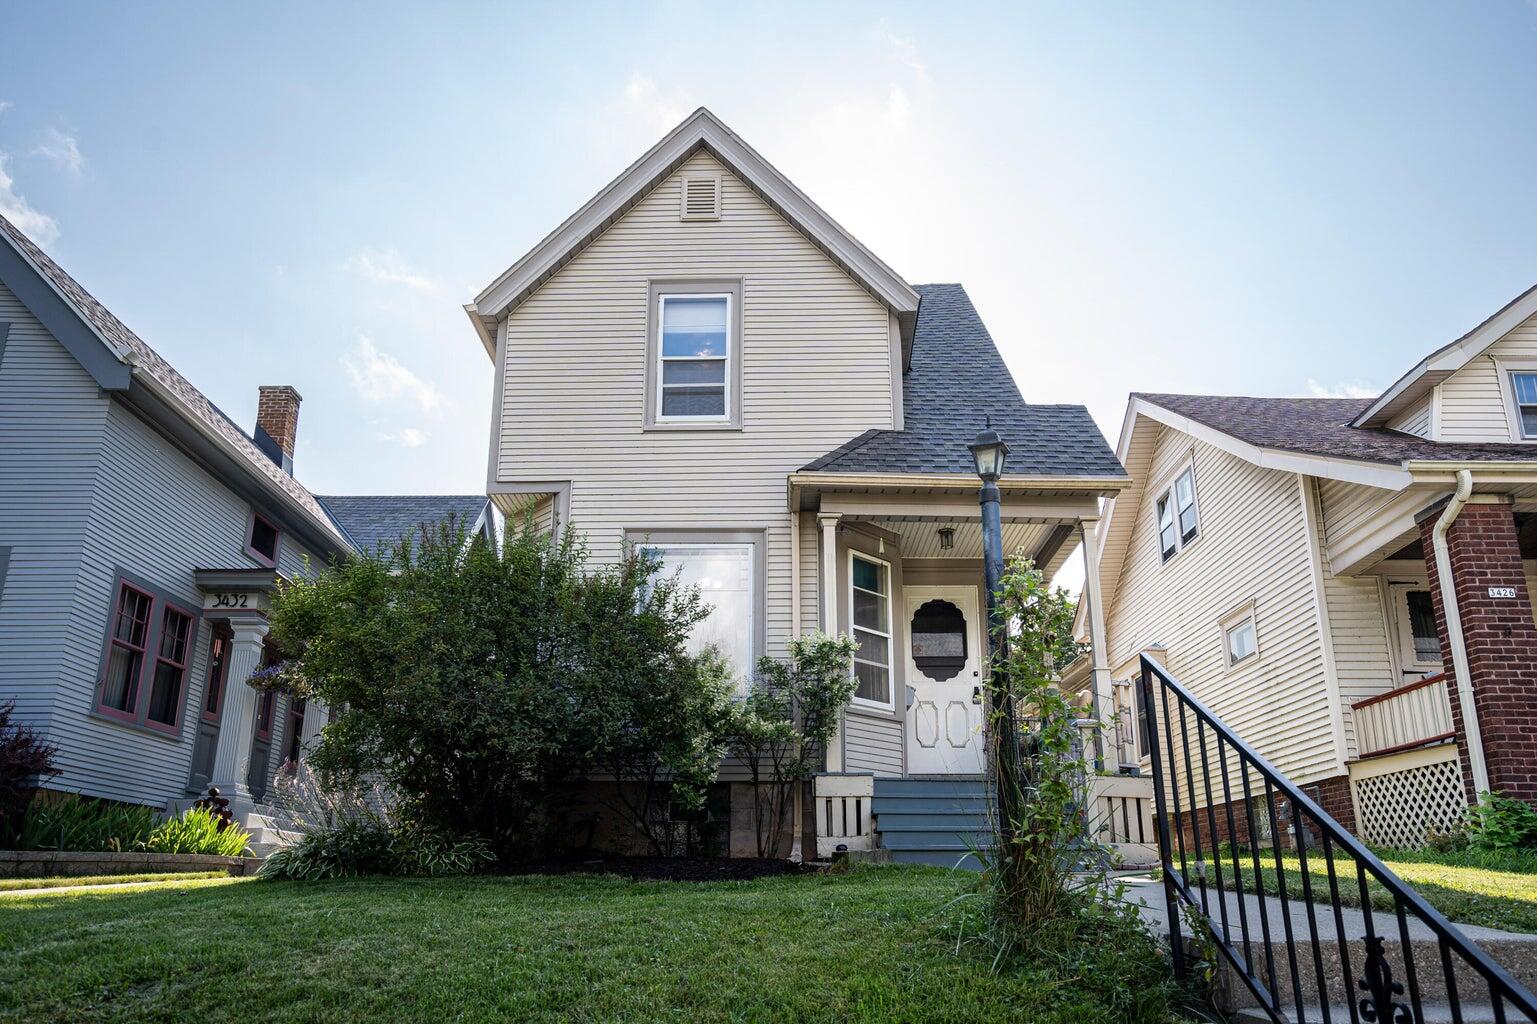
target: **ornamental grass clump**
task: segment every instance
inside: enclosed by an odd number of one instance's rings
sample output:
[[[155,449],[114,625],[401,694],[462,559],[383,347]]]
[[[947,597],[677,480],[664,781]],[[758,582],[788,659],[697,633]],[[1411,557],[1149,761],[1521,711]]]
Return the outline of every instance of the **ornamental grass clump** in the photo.
[[[143,849],[153,853],[211,855],[238,857],[245,855],[249,847],[250,834],[236,827],[226,826],[218,816],[204,808],[192,808],[180,816],[171,818],[155,827],[143,841]]]

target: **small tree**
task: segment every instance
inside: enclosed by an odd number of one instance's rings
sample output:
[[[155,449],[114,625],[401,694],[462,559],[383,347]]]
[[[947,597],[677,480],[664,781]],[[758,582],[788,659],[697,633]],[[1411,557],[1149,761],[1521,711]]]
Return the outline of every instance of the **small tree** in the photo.
[[[654,563],[631,551],[614,565],[591,566],[574,534],[558,544],[526,522],[496,547],[450,523],[396,549],[347,561],[327,573],[281,586],[272,615],[272,638],[289,657],[280,682],[337,710],[309,761],[342,785],[378,778],[401,797],[404,812],[422,824],[486,836],[503,857],[531,854],[554,786],[584,777],[606,763],[632,766],[652,756],[658,767],[697,777],[710,757],[689,733],[713,691],[712,672],[685,647],[691,628],[706,614],[697,594],[668,581],[652,581]],[[683,696],[686,711],[660,707]]]
[[[793,795],[818,769],[821,756],[837,727],[838,714],[852,696],[856,685],[850,668],[858,644],[846,635],[829,636],[818,632],[789,640],[789,660],[781,661],[766,657],[759,660],[757,681],[746,699],[737,707],[731,727],[730,749],[748,768],[754,801],[753,812],[758,857],[775,856],[782,841],[785,809],[793,804],[799,810]]]
[[[54,763],[57,748],[47,742],[35,728],[11,721],[16,709],[13,700],[0,704],[0,838],[15,832],[35,789],[57,773]]]

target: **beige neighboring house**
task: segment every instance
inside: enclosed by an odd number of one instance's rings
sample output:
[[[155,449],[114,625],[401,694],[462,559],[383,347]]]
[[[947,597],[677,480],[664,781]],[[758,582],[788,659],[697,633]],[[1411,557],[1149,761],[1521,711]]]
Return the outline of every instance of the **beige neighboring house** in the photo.
[[[880,842],[902,858],[953,863],[967,855],[977,816],[926,817],[929,795],[981,797],[980,679],[983,639],[978,482],[967,447],[989,418],[1012,449],[1001,485],[1005,543],[1055,571],[1096,526],[1100,501],[1127,482],[1114,454],[1082,407],[1025,403],[964,289],[954,284],[912,286],[850,235],[709,111],[694,113],[486,288],[466,310],[496,370],[487,491],[513,522],[530,513],[542,528],[580,530],[596,560],[615,560],[627,542],[656,548],[666,568],[701,586],[714,609],[694,640],[717,643],[736,665],[744,689],[758,655],[784,656],[788,639],[815,630],[851,632],[861,645],[854,668],[859,683],[817,787],[816,832],[822,852]],[[742,780],[741,768],[727,764],[724,780]],[[727,786],[737,816],[743,794]]]
[[[1375,399],[1301,399],[1132,394],[1117,449],[1134,482],[1107,503],[1098,556],[1110,669],[1121,719],[1118,760],[1132,770],[1146,759],[1132,686],[1141,652],[1151,652],[1233,729],[1370,843],[1410,847],[1454,821],[1477,792],[1491,789],[1537,803],[1537,637],[1531,596],[1537,565],[1537,288],[1421,362]]]

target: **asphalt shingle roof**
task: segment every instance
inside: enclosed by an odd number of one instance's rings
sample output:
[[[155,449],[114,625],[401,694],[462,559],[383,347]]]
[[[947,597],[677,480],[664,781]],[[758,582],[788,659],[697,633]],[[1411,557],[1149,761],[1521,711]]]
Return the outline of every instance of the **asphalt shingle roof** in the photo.
[[[120,358],[126,356],[152,376],[159,384],[178,398],[190,416],[218,433],[240,452],[255,471],[273,481],[296,503],[323,523],[330,521],[311,493],[291,475],[275,464],[248,435],[162,357],[99,302],[12,223],[0,215],[0,231],[21,251],[107,342],[117,350]]]
[[[1269,398],[1138,393],[1132,395],[1255,446],[1304,454],[1397,465],[1407,460],[1481,461],[1533,460],[1537,453],[1531,446],[1514,443],[1464,443],[1436,442],[1394,430],[1350,427],[1350,422],[1373,403],[1371,399]]]
[[[805,471],[886,474],[973,474],[974,468],[968,447],[988,418],[1009,447],[1008,475],[1123,476],[1125,472],[1085,408],[1078,405],[1042,405],[1026,403],[964,288],[958,284],[917,285],[921,297],[910,367],[903,380],[904,430],[870,430],[803,467]]]
[[[485,495],[381,495],[365,496],[350,495],[346,496],[319,496],[318,500],[336,524],[360,551],[372,553],[382,545],[387,548],[394,547],[405,535],[415,535],[421,527],[434,528],[452,515],[468,530],[473,528],[489,501]]]

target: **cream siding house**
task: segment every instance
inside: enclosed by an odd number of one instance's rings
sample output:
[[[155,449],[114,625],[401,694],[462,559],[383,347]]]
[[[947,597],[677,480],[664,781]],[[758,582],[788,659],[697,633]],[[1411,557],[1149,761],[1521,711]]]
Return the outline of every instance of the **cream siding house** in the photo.
[[[467,312],[496,369],[487,491],[513,522],[527,515],[540,529],[578,529],[597,559],[614,559],[626,544],[655,546],[668,568],[701,585],[715,610],[697,640],[715,642],[736,662],[745,689],[758,655],[783,656],[788,639],[817,629],[852,632],[860,644],[857,695],[845,714],[819,790],[861,824],[833,838],[818,800],[818,839],[869,845],[870,798],[883,799],[875,782],[924,775],[975,780],[982,768],[979,705],[973,702],[982,666],[980,536],[976,478],[967,446],[989,417],[1013,450],[1002,486],[1005,542],[1055,572],[1097,520],[1097,501],[1125,482],[1120,465],[1081,407],[1025,404],[964,290],[958,285],[911,286],[860,244],[707,110],[692,115],[478,296]],[[956,836],[924,854],[954,862],[966,847]],[[740,779],[740,768],[727,764],[723,778]]]
[[[1416,846],[1430,830],[1448,827],[1477,792],[1493,788],[1537,803],[1529,766],[1537,757],[1530,717],[1511,708],[1537,706],[1537,637],[1530,586],[1537,573],[1537,322],[1537,288],[1428,358],[1377,399],[1281,399],[1139,394],[1130,399],[1118,452],[1134,481],[1107,505],[1099,562],[1110,662],[1124,724],[1136,719],[1130,680],[1148,649],[1255,748],[1373,843]],[[1193,470],[1200,537],[1170,546],[1159,534],[1167,526],[1159,501],[1185,467]],[[1123,763],[1138,763],[1145,753],[1138,730],[1127,724],[1119,732]],[[1232,633],[1243,622],[1252,622],[1252,637]]]

